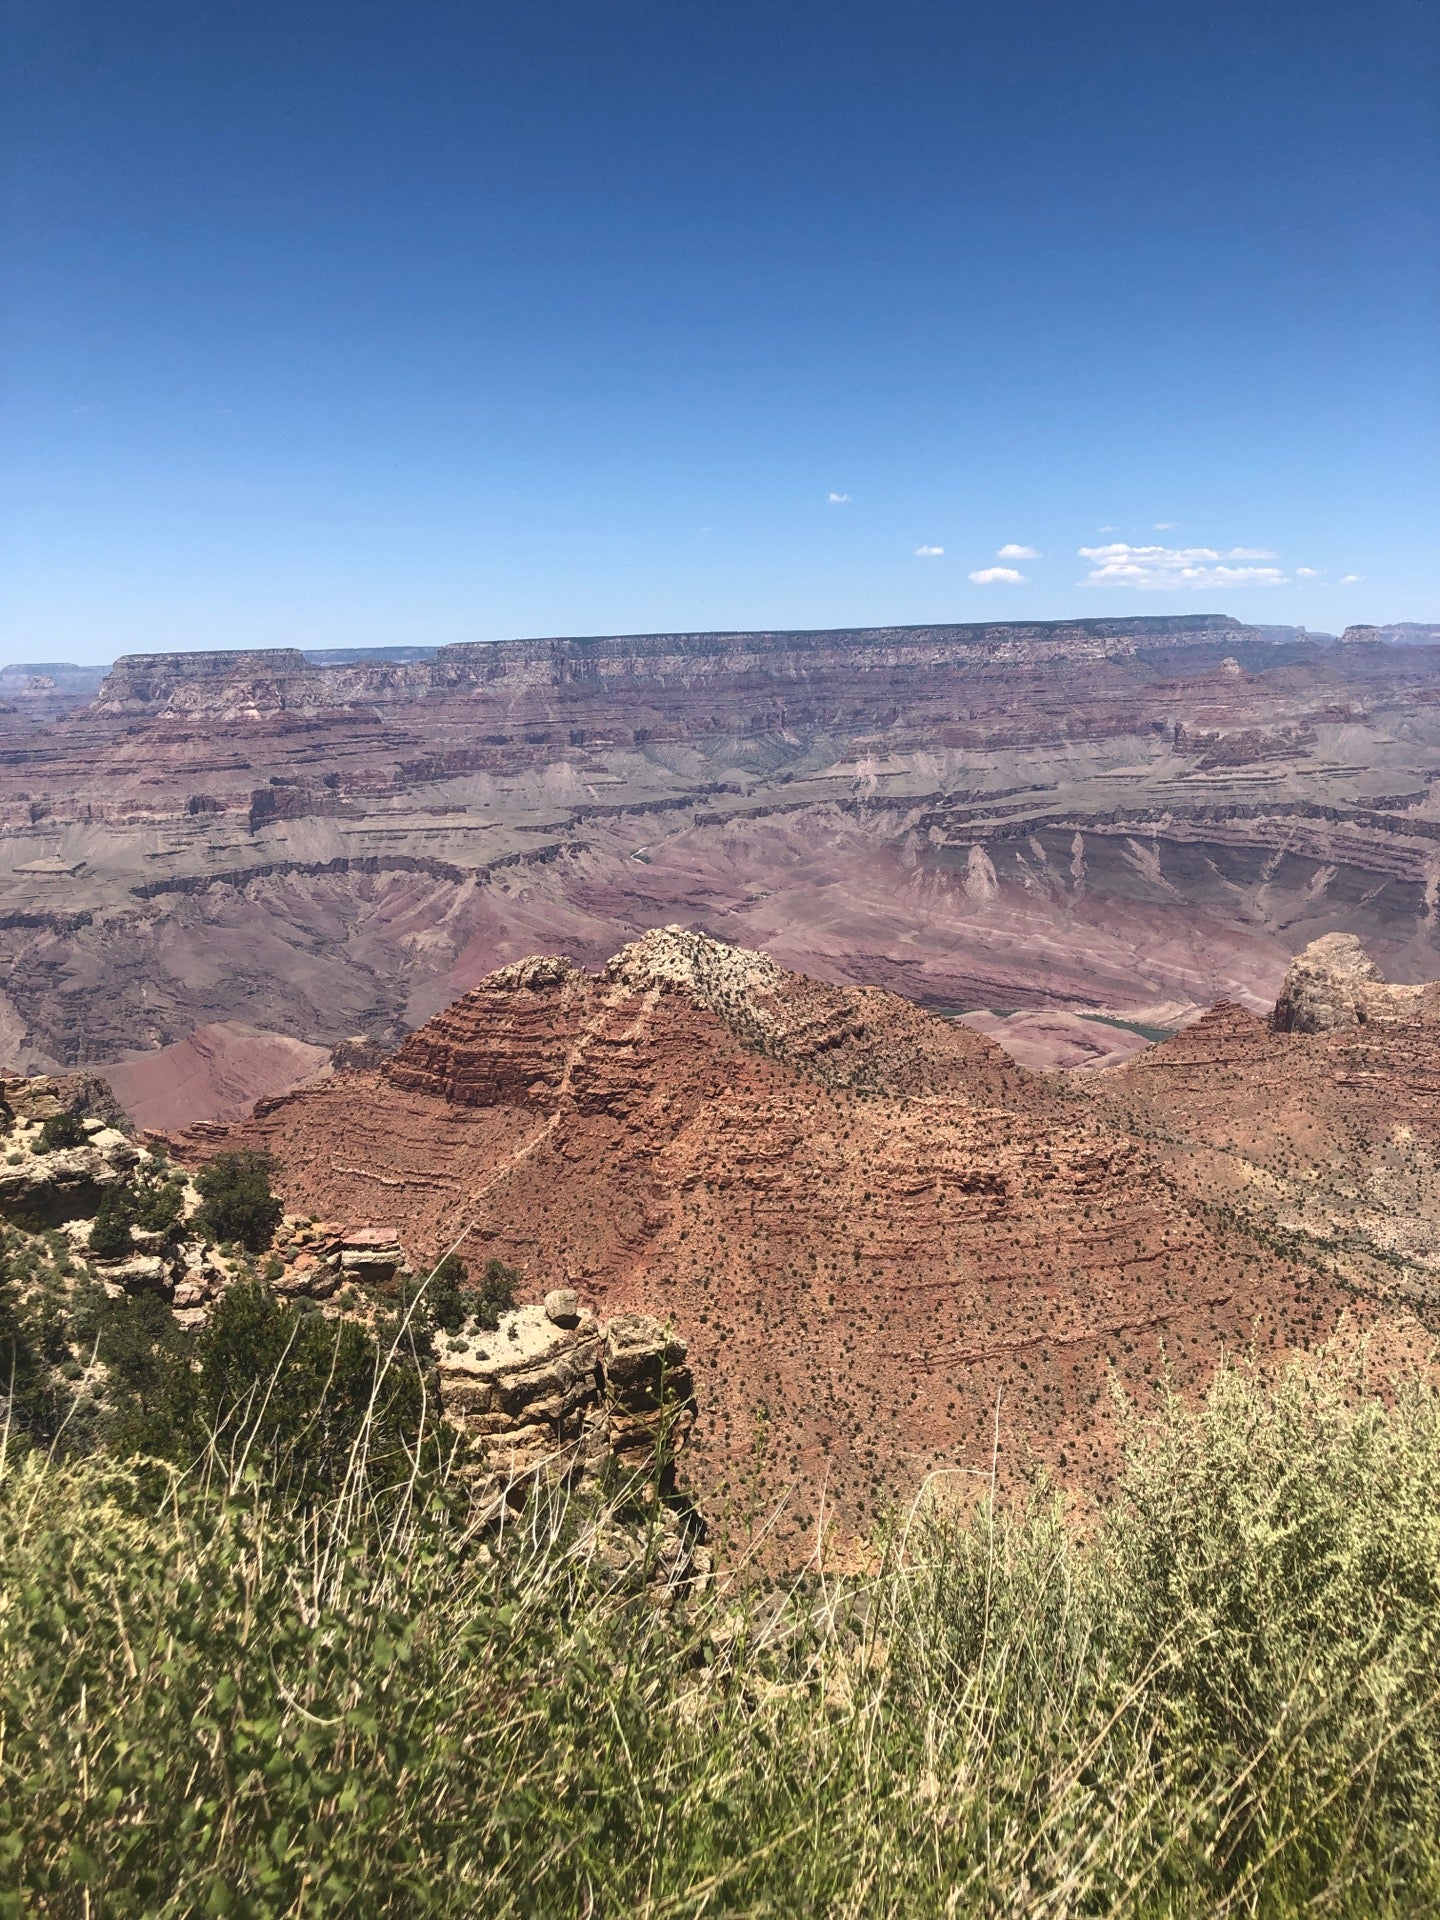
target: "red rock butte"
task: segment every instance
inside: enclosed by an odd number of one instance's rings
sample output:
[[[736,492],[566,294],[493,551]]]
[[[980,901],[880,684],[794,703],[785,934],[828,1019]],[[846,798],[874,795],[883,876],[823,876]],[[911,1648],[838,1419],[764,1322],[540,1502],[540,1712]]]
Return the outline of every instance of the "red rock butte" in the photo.
[[[1330,1044],[1225,1008],[1129,1065],[1082,1078],[1031,1074],[986,1038],[880,989],[836,987],[786,971],[768,957],[674,927],[648,932],[592,976],[562,957],[535,957],[497,971],[414,1034],[377,1069],[347,1072],[270,1103],[239,1128],[203,1128],[174,1144],[192,1155],[235,1144],[267,1147],[281,1163],[286,1201],[329,1218],[384,1220],[426,1259],[456,1244],[471,1263],[497,1254],[521,1270],[526,1298],[567,1285],[599,1314],[642,1311],[674,1323],[688,1343],[700,1415],[686,1468],[715,1524],[736,1534],[758,1518],[786,1559],[803,1559],[823,1523],[844,1543],[936,1473],[967,1489],[988,1472],[998,1405],[1002,1475],[1012,1480],[1038,1461],[1075,1487],[1098,1487],[1114,1465],[1109,1381],[1147,1395],[1168,1366],[1182,1388],[1203,1382],[1223,1350],[1279,1354],[1390,1310],[1177,1165],[1173,1134],[1235,1121],[1251,1091],[1286,1083],[1276,1057]]]

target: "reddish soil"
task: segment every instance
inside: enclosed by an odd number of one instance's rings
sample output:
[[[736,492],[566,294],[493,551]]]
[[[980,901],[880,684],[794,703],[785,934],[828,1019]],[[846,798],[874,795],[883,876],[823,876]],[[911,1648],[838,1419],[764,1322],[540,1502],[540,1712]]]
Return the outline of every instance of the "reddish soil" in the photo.
[[[283,1094],[329,1067],[328,1050],[236,1022],[220,1022],[198,1027],[184,1040],[151,1052],[99,1066],[130,1118],[142,1129],[185,1128],[199,1121],[229,1122],[247,1116],[257,1099]]]
[[[1004,1475],[1014,1478],[1036,1459],[1079,1488],[1101,1484],[1114,1462],[1108,1379],[1146,1395],[1168,1363],[1183,1386],[1204,1380],[1222,1349],[1279,1352],[1332,1333],[1354,1295],[1200,1202],[1116,1110],[1077,1080],[1030,1075],[985,1037],[879,990],[829,987],[690,935],[650,934],[595,979],[559,961],[509,968],[415,1033],[379,1071],[347,1074],[263,1105],[245,1126],[176,1143],[199,1153],[236,1141],[269,1146],[283,1164],[286,1199],[321,1216],[397,1225],[414,1252],[433,1256],[457,1241],[472,1262],[496,1252],[522,1269],[527,1298],[569,1283],[603,1314],[634,1308],[671,1318],[689,1341],[702,1415],[688,1469],[712,1516],[733,1530],[782,1506],[773,1537],[781,1558],[803,1561],[822,1516],[849,1540],[932,1472],[986,1473],[998,1400]]]

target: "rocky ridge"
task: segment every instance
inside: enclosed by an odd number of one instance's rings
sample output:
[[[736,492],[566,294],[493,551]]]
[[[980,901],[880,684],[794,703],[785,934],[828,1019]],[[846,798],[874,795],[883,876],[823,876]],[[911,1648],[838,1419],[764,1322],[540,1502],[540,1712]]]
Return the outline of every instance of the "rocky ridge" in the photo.
[[[1302,1346],[1369,1309],[1350,1291],[1186,1191],[1146,1132],[1067,1082],[1026,1073],[988,1039],[876,989],[829,986],[681,928],[657,928],[591,975],[553,955],[501,969],[413,1035],[384,1063],[260,1105],[248,1124],[176,1140],[181,1153],[245,1142],[275,1152],[293,1206],[350,1215],[382,1203],[423,1258],[457,1244],[468,1258],[496,1255],[520,1270],[530,1291],[570,1286],[606,1316],[637,1312],[684,1329],[700,1412],[687,1460],[702,1505],[731,1528],[768,1525],[781,1558],[842,1551],[929,1473],[965,1477],[987,1467],[999,1398],[1006,1474],[1021,1474],[1032,1453],[1078,1487],[1100,1485],[1114,1458],[1105,1410],[1111,1373],[1143,1393],[1167,1365],[1181,1385],[1203,1381],[1222,1348]]]
[[[1148,1140],[1173,1184],[1195,1202],[1243,1221],[1249,1230],[1366,1296],[1405,1302],[1440,1333],[1440,983],[1392,986],[1354,938],[1331,934],[1311,944],[1291,963],[1269,1021],[1224,1002],[1173,1039],[1083,1083],[1092,1103]]]

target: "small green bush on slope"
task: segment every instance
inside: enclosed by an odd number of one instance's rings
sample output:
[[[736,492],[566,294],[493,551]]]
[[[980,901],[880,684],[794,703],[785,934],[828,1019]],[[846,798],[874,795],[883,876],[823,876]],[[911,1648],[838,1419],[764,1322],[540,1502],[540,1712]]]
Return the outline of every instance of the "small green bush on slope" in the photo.
[[[251,1150],[220,1152],[201,1168],[194,1181],[203,1201],[195,1219],[198,1228],[220,1242],[234,1242],[255,1253],[268,1247],[283,1216],[283,1205],[271,1190],[271,1180],[276,1165],[267,1154]]]
[[[1224,1374],[1199,1412],[1168,1404],[1136,1441],[1120,1499],[1086,1534],[1057,1510],[913,1520],[873,1582],[794,1595],[789,1636],[761,1631],[725,1593],[671,1617],[594,1577],[579,1513],[535,1509],[500,1553],[454,1531],[422,1482],[401,1520],[348,1497],[299,1509],[177,1475],[157,1501],[131,1469],[96,1461],[52,1465],[35,1451],[0,1482],[0,1912],[66,1915],[904,1915],[1407,1915],[1440,1912],[1440,1410],[1418,1381],[1386,1407],[1332,1369],[1292,1370],[1273,1391],[1246,1371]]]
[[[47,1154],[53,1151],[77,1148],[86,1144],[88,1135],[79,1117],[67,1112],[62,1112],[45,1120],[39,1130],[34,1149],[38,1153]]]
[[[262,1285],[250,1281],[229,1288],[197,1335],[182,1334],[165,1303],[152,1295],[111,1302],[101,1321],[99,1351],[109,1370],[109,1393],[113,1410],[104,1430],[108,1451],[187,1467],[196,1464],[229,1480],[238,1472],[289,1500],[321,1501],[345,1487],[356,1450],[363,1444],[368,1487],[375,1498],[383,1487],[407,1487],[417,1470],[435,1471],[439,1436],[427,1404],[430,1387],[401,1326],[379,1343],[359,1325],[282,1304]]]

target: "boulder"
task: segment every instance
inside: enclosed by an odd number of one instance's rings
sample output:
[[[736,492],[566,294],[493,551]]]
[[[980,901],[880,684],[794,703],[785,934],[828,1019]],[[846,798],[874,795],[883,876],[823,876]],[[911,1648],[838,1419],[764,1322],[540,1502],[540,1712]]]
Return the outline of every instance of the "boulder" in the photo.
[[[553,1324],[563,1328],[572,1328],[578,1324],[582,1312],[578,1295],[573,1289],[552,1289],[546,1294],[543,1305],[546,1316]]]
[[[1288,968],[1272,1016],[1272,1027],[1281,1032],[1316,1034],[1375,1023],[1403,1021],[1423,1017],[1436,998],[1431,988],[1388,984],[1355,935],[1332,932],[1310,943]]]

